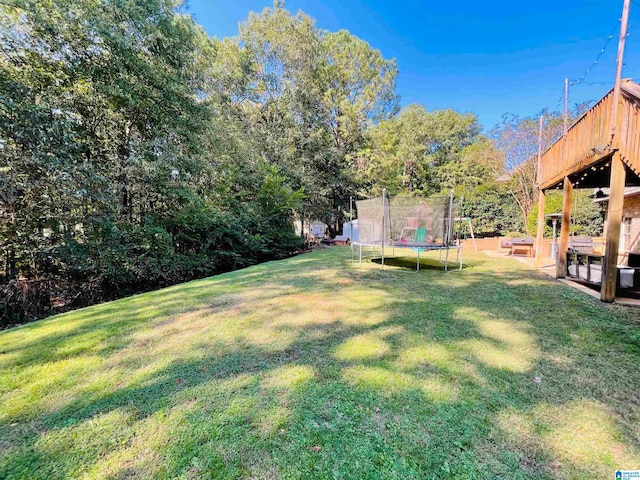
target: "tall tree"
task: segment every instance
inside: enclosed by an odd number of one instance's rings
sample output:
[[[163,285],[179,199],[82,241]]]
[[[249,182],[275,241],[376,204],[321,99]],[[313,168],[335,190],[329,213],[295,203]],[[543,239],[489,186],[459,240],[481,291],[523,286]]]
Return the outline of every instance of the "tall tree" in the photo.
[[[390,118],[398,111],[398,97],[395,92],[395,79],[398,72],[395,59],[386,61],[380,52],[372,47],[366,42],[354,36],[345,30],[334,33],[325,32],[322,37],[322,45],[325,56],[323,102],[327,112],[330,129],[336,147],[343,155],[353,153],[357,147],[368,124],[375,123]]]
[[[537,116],[522,118],[515,115],[504,114],[501,125],[494,127],[490,134],[497,148],[505,154],[505,173],[502,178],[521,214],[522,222],[528,234],[533,234],[529,229],[527,220],[537,200],[537,191],[536,186],[539,121],[540,115],[544,117],[542,133],[542,146],[543,150],[561,135],[563,127],[563,118],[561,114],[544,110]]]
[[[307,198],[301,216],[320,218],[333,226],[340,223],[354,187],[348,161],[362,145],[365,129],[370,122],[379,121],[393,114],[398,103],[394,90],[396,70],[394,61],[386,60],[365,42],[344,31],[333,34],[317,30],[312,19],[301,13],[293,15],[278,4],[252,15],[241,25],[238,37],[220,42],[215,95],[226,103],[224,109],[240,120],[255,146],[259,156],[279,169],[295,188],[304,188]]]
[[[393,119],[373,125],[368,132],[368,145],[360,152],[356,165],[359,177],[366,187],[374,193],[383,187],[394,193],[431,194],[449,186],[443,179],[451,180],[451,175],[454,170],[451,166],[460,162],[462,152],[476,141],[480,127],[475,116],[471,114],[461,114],[452,110],[437,110],[429,113],[422,105],[413,104],[406,107]]]
[[[492,142],[486,137],[480,136],[475,142],[464,147],[459,153],[455,161],[451,161],[441,166],[438,170],[438,177],[440,181],[440,185],[443,190],[454,189],[457,196],[468,196],[475,188],[493,181],[499,177],[504,171],[504,154],[495,148]]]

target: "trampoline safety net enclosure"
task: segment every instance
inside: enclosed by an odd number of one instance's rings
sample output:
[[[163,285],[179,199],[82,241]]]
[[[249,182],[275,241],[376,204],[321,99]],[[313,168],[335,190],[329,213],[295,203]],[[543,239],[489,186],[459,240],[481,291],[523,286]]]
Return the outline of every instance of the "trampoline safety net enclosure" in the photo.
[[[448,267],[449,250],[454,249],[457,256],[456,260],[462,268],[461,247],[454,242],[453,231],[456,205],[453,200],[453,196],[424,198],[412,197],[388,196],[384,191],[382,197],[356,201],[357,214],[359,230],[359,240],[352,243],[352,249],[358,248],[360,261],[362,260],[362,247],[372,247],[380,249],[382,267],[384,268],[385,255],[395,256],[395,249],[410,249],[418,254],[416,269],[418,272],[420,265],[420,252],[438,250],[445,253],[445,271]]]

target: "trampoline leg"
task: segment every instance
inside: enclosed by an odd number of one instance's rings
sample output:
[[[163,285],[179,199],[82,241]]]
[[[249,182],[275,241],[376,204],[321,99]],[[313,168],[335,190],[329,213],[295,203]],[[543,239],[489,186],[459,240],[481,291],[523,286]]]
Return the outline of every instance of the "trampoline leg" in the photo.
[[[459,266],[459,270],[462,270],[462,248],[461,246],[458,250]]]
[[[419,272],[420,264],[420,250],[418,250],[417,255],[417,259],[416,272]]]
[[[448,247],[445,251],[445,272],[448,271],[448,263],[449,249]]]

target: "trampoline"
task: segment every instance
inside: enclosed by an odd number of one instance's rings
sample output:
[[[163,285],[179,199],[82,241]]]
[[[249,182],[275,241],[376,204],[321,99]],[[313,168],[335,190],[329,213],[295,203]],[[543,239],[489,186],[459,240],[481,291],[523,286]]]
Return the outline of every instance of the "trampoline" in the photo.
[[[417,253],[416,272],[420,269],[420,252],[440,251],[440,262],[444,253],[444,270],[448,271],[450,251],[456,251],[456,262],[462,270],[462,247],[454,241],[453,232],[456,205],[452,194],[447,197],[431,197],[427,198],[413,197],[387,196],[385,189],[379,198],[356,201],[357,216],[359,229],[359,238],[352,243],[352,261],[355,261],[355,252],[357,248],[359,262],[362,262],[363,248],[371,249],[375,252],[380,251],[382,269],[384,269],[385,258],[395,257],[395,249],[408,249]]]

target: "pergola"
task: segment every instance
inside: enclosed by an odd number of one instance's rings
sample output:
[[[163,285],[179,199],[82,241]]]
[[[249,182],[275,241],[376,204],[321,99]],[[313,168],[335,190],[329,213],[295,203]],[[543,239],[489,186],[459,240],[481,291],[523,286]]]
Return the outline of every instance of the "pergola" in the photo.
[[[545,191],[562,188],[564,193],[559,252],[556,262],[556,278],[564,278],[566,271],[566,252],[568,248],[572,190],[580,188],[610,188],[607,217],[600,297],[602,301],[610,302],[614,300],[616,291],[617,263],[625,186],[640,186],[640,86],[628,79],[620,82],[620,87],[611,90],[572,125],[565,134],[547,149],[540,157],[538,168],[539,202],[536,250],[536,264],[540,265],[542,254],[542,240],[544,228]]]

